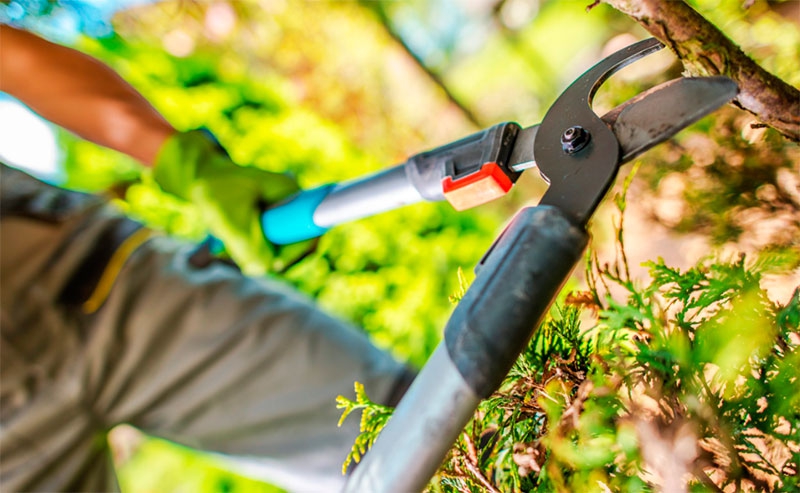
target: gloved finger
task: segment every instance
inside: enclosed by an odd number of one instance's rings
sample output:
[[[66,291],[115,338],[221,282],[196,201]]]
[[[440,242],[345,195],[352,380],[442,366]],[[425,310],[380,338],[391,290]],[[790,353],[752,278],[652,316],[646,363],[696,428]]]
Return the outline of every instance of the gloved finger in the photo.
[[[224,222],[221,226],[223,241],[231,257],[244,273],[253,276],[262,276],[271,271],[275,257],[270,244],[263,235],[260,224],[257,218],[257,214],[253,214],[246,224],[239,224],[229,221]]]
[[[319,244],[319,238],[312,239],[288,245],[273,245],[274,252],[274,257],[272,265],[273,272],[284,272],[314,252]]]
[[[219,181],[212,184],[197,184],[193,190],[193,197],[200,208],[203,218],[212,234],[221,240],[230,256],[245,273],[252,275],[262,275],[269,270],[274,256],[271,245],[264,236],[260,221],[260,210],[257,203],[258,197],[254,191],[246,191],[248,181],[233,180],[222,187]]]
[[[261,189],[260,195],[265,200],[265,205],[269,206],[279,202],[301,190],[295,179],[290,175],[281,173],[265,172],[266,174],[258,181]]]

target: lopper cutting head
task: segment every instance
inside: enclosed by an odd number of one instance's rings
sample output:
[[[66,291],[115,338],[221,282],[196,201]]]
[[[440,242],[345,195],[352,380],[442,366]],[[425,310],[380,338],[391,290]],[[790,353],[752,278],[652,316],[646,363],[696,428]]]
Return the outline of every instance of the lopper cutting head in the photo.
[[[630,63],[661,49],[663,45],[655,39],[649,39],[634,44],[609,56],[587,71],[562,93],[546,114],[541,124],[521,130],[509,158],[508,167],[517,172],[535,166],[550,185],[540,203],[559,207],[581,225],[587,221],[612,184],[621,165],[674,135],[679,131],[733,99],[738,91],[736,84],[728,77],[680,78],[659,85],[624,103],[602,117],[595,114],[591,106],[596,91],[611,75]]]
[[[368,216],[422,200],[434,201],[447,200],[456,210],[465,210],[501,197],[511,189],[523,170],[536,166],[550,185],[540,203],[556,206],[580,226],[587,222],[613,182],[620,165],[670,137],[685,127],[729,101],[737,94],[737,86],[726,77],[680,78],[660,85],[624,103],[601,118],[591,108],[593,96],[603,82],[622,67],[664,47],[658,41],[650,39],[632,45],[605,58],[575,81],[556,101],[540,124],[524,129],[514,122],[503,122],[454,142],[412,156],[404,164],[342,184],[331,184],[303,192],[265,211],[262,217],[262,225],[267,239],[276,244],[288,244],[318,236],[335,224]]]

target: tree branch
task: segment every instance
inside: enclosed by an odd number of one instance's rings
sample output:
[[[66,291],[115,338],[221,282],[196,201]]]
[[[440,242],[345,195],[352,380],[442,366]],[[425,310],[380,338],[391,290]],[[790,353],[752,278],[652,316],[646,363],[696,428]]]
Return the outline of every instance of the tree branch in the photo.
[[[469,107],[457,98],[444,81],[442,77],[434,71],[417,55],[400,35],[396,31],[392,25],[384,6],[381,2],[366,1],[361,3],[366,8],[375,14],[381,24],[390,37],[404,50],[421,70],[442,90],[449,101],[458,108],[469,121],[475,126],[482,129],[485,125]]]
[[[603,0],[608,4],[633,18],[652,34],[671,48],[682,62],[688,74],[697,76],[724,75],[730,77],[738,84],[740,92],[736,99],[737,104],[793,141],[800,141],[800,91],[762,68],[749,57],[717,28],[683,1],[643,0]]]

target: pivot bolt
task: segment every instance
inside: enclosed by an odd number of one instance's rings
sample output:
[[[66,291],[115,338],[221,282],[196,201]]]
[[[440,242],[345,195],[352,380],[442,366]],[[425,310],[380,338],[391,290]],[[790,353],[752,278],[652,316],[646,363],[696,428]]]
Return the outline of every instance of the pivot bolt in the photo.
[[[568,154],[572,154],[577,152],[586,146],[586,144],[590,141],[591,135],[585,129],[580,126],[573,126],[565,130],[562,135],[561,138],[562,149]]]

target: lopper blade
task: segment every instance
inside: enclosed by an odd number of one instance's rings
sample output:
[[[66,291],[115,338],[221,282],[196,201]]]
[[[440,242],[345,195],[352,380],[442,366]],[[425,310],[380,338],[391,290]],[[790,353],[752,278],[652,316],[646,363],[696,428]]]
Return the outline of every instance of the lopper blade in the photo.
[[[604,116],[603,120],[610,125],[620,144],[621,150],[620,162],[624,163],[636,157],[652,147],[670,138],[683,129],[714,111],[734,98],[739,90],[736,83],[724,76],[695,78],[681,78],[666,82],[643,93],[616,108]]]
[[[629,161],[654,146],[670,138],[683,129],[735,98],[739,88],[729,77],[721,76],[696,78],[679,78],[661,84],[632,98],[604,115],[602,119],[613,131],[620,145],[621,151],[621,163]],[[521,130],[510,157],[509,167],[518,172],[535,166],[533,146],[540,125],[535,125]]]

